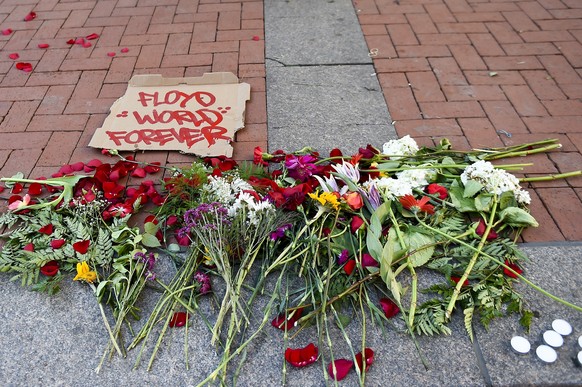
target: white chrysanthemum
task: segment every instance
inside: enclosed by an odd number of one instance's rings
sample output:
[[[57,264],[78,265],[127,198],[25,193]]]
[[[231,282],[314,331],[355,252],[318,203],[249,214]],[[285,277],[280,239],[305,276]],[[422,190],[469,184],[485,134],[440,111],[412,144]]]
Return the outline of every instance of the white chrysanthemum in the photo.
[[[202,188],[209,196],[211,201],[217,201],[224,204],[230,203],[234,200],[230,183],[222,177],[209,176],[208,181]]]
[[[365,186],[368,187],[373,183],[381,196],[388,200],[392,200],[397,197],[403,196],[408,194],[412,194],[412,187],[408,181],[401,181],[400,179],[396,179],[385,177],[379,179],[375,179],[371,181],[366,183]]]
[[[397,156],[410,156],[414,155],[418,152],[419,148],[415,140],[408,135],[407,135],[397,140],[391,140],[387,142],[383,145],[383,154],[390,156],[392,157],[390,158],[396,160],[401,158]]]
[[[396,173],[398,180],[409,185],[413,188],[417,188],[424,187],[429,184],[427,178],[429,174],[429,170],[425,169],[411,169],[409,170],[404,170]]]
[[[518,178],[502,169],[497,169],[488,161],[481,160],[465,168],[461,176],[461,181],[465,184],[470,180],[476,181],[483,185],[483,189],[487,192],[500,195],[504,192],[512,191],[517,201],[523,204],[530,204],[531,200],[529,193],[521,188]]]

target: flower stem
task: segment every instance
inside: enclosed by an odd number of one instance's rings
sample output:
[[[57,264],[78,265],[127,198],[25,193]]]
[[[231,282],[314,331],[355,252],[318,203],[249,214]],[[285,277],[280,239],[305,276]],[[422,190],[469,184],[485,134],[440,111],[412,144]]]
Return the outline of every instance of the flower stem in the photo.
[[[582,170],[579,170],[570,172],[558,174],[552,174],[544,176],[535,177],[519,178],[520,182],[532,182],[549,181],[574,177],[582,175]]]

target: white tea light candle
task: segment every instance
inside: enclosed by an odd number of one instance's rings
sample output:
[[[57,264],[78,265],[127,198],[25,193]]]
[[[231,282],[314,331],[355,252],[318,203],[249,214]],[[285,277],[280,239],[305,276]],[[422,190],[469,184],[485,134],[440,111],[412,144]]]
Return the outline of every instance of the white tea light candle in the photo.
[[[512,337],[511,342],[512,349],[516,352],[520,354],[527,354],[530,350],[531,346],[529,342],[526,338],[519,336],[516,336]]]
[[[564,341],[561,335],[555,331],[551,330],[547,330],[549,331],[544,332],[543,337],[544,342],[548,345],[555,348],[561,347],[563,345]]]
[[[541,345],[536,348],[536,353],[537,357],[546,363],[551,363],[555,362],[557,358],[557,354],[555,350],[551,347],[546,345]]]
[[[562,319],[555,319],[552,323],[552,327],[554,331],[555,331],[561,335],[564,336],[570,335],[572,332],[572,326],[566,321]]]

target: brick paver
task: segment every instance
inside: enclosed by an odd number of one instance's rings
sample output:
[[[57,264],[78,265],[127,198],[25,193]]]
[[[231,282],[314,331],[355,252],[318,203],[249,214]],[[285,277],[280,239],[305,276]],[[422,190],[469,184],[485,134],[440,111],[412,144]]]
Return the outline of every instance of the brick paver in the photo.
[[[378,50],[374,64],[398,134],[414,136],[420,144],[432,144],[446,136],[456,146],[477,148],[510,145],[550,138],[558,138],[563,145],[562,149],[549,155],[538,155],[520,159],[515,162],[534,162],[534,166],[524,170],[526,177],[562,173],[582,168],[582,2],[575,0],[516,0],[510,1],[480,0],[352,0],[369,47]],[[527,230],[524,234],[524,241],[582,241],[582,228],[575,222],[582,218],[582,176],[565,180],[531,183],[532,212],[542,224],[539,229]]]
[[[247,104],[246,128],[239,132],[234,147],[234,157],[239,160],[252,159],[254,146],[267,146],[264,52],[263,0],[203,0],[195,1],[173,0],[121,0],[111,1],[91,0],[76,2],[68,0],[0,0],[0,31],[10,28],[12,33],[0,36],[0,176],[9,176],[18,171],[37,177],[53,172],[66,163],[101,158],[100,151],[87,146],[96,128],[101,126],[113,102],[123,94],[132,75],[156,73],[174,77],[201,75],[205,72],[230,71],[252,86],[252,100]],[[137,155],[138,159],[175,163],[188,163],[191,158],[174,152],[149,152]],[[66,44],[68,39],[88,36],[93,33],[100,35],[87,47]],[[33,71],[28,74],[15,68],[15,64],[20,61],[32,63]],[[32,10],[38,15],[35,19],[25,23],[24,18]],[[10,53],[18,53],[20,57],[17,61],[9,58]],[[49,43],[48,49],[37,48],[40,43]],[[108,57],[108,52],[116,52],[115,57]],[[130,50],[126,53],[119,51],[125,47]]]
[[[159,73],[165,76],[198,76],[211,71],[231,71],[253,88],[247,108],[245,129],[237,134],[234,155],[237,160],[251,159],[254,146],[267,147],[267,129],[263,13],[263,0],[120,0],[114,1],[26,0],[0,0],[0,31],[10,28],[12,33],[0,36],[0,176],[22,171],[34,177],[45,175],[63,164],[102,156],[97,150],[86,147],[95,129],[102,124],[113,101],[122,95],[132,74]],[[431,145],[445,136],[457,147],[490,147],[516,144],[550,137],[559,139],[563,145],[561,152],[517,160],[536,164],[523,172],[528,176],[565,172],[582,167],[582,6],[579,0],[352,0],[369,48],[379,50],[373,61],[399,136],[410,134],[422,145]],[[540,220],[541,228],[525,232],[524,241],[551,241],[582,240],[582,229],[575,224],[582,216],[582,177],[530,184],[533,214]],[[136,155],[140,159],[173,163],[189,163],[190,157],[174,152],[153,152]],[[88,47],[66,44],[67,40],[93,33],[101,35]],[[34,70],[28,74],[16,69],[10,53],[19,53],[19,61],[30,62]],[[22,20],[32,10],[38,17],[28,23]],[[46,49],[37,48],[40,43],[50,44]],[[106,56],[108,52],[117,52],[115,57]]]

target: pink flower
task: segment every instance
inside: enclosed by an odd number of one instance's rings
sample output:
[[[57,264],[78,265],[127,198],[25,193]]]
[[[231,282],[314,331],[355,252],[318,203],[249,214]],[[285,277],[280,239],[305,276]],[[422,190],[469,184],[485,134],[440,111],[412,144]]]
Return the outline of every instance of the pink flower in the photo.
[[[31,197],[29,194],[25,194],[22,200],[17,200],[9,204],[8,209],[11,210],[17,210],[23,207],[25,207],[30,203]]]

